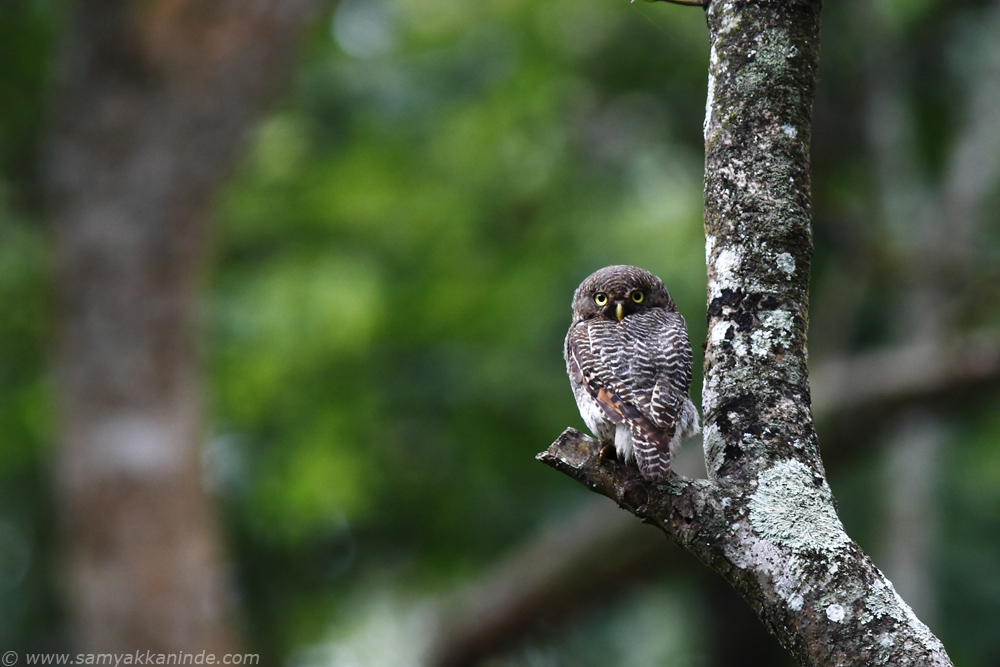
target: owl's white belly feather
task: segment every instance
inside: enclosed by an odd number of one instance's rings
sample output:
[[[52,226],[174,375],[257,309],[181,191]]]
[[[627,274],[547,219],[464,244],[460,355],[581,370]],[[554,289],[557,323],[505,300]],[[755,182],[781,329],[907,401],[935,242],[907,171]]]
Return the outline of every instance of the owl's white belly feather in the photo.
[[[580,413],[590,431],[602,442],[609,442],[614,441],[616,452],[621,460],[628,461],[634,456],[633,447],[633,438],[627,426],[623,425],[616,425],[608,419],[599,404],[586,390],[582,384],[573,384],[573,391]]]

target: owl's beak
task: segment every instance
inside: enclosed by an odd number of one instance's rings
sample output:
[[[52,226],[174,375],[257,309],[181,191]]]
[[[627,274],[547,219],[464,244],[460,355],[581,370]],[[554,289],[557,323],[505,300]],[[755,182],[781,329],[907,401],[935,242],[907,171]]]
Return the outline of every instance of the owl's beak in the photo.
[[[619,322],[621,322],[624,316],[624,304],[620,301],[616,303],[615,310],[615,314]]]

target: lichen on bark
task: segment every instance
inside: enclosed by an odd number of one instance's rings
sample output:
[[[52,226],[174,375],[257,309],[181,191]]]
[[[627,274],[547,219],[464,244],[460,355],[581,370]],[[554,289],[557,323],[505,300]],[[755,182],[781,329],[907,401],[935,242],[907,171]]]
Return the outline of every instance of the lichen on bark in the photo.
[[[811,105],[818,48],[819,2],[758,3],[712,2],[706,13],[713,38],[705,132],[706,259],[709,273],[708,337],[703,398],[706,455],[711,477],[718,479],[744,469],[752,475],[759,466],[732,465],[740,458],[762,463],[792,455],[818,474],[823,474],[808,411],[809,393],[804,351],[809,263],[811,258],[809,150]]]

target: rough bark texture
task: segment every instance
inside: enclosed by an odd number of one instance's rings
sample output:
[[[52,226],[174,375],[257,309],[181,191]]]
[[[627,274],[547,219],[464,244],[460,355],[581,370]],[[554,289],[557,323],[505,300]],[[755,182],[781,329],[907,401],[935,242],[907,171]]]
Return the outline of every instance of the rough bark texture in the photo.
[[[756,2],[712,2],[706,12],[712,42],[705,130],[706,259],[708,266],[708,335],[703,396],[704,444],[709,481],[676,478],[658,486],[641,480],[636,469],[598,458],[598,443],[569,428],[540,458],[652,523],[725,577],[751,605],[765,624],[803,665],[951,665],[942,645],[896,593],[891,584],[843,530],[826,479],[812,422],[806,358],[807,293],[811,257],[809,157],[810,120],[819,44],[820,0],[776,0]]]
[[[46,174],[50,207],[56,225],[60,321],[55,362],[61,420],[56,466],[67,561],[67,605],[75,644],[84,651],[228,652],[234,645],[229,599],[214,521],[202,489],[198,462],[202,428],[196,331],[197,289],[207,246],[210,198],[235,155],[248,128],[280,82],[291,72],[293,47],[315,0],[264,2],[241,0],[103,0],[78,4],[70,24],[64,56],[63,75],[48,142]]]

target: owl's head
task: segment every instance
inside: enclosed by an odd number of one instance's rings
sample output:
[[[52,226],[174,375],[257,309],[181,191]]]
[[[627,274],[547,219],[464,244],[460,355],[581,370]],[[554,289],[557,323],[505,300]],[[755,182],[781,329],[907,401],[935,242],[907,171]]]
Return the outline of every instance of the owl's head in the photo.
[[[596,318],[620,321],[633,313],[655,308],[665,308],[671,311],[676,310],[669,293],[660,279],[646,270],[631,265],[614,265],[600,269],[586,278],[574,293],[573,306],[574,321]]]

